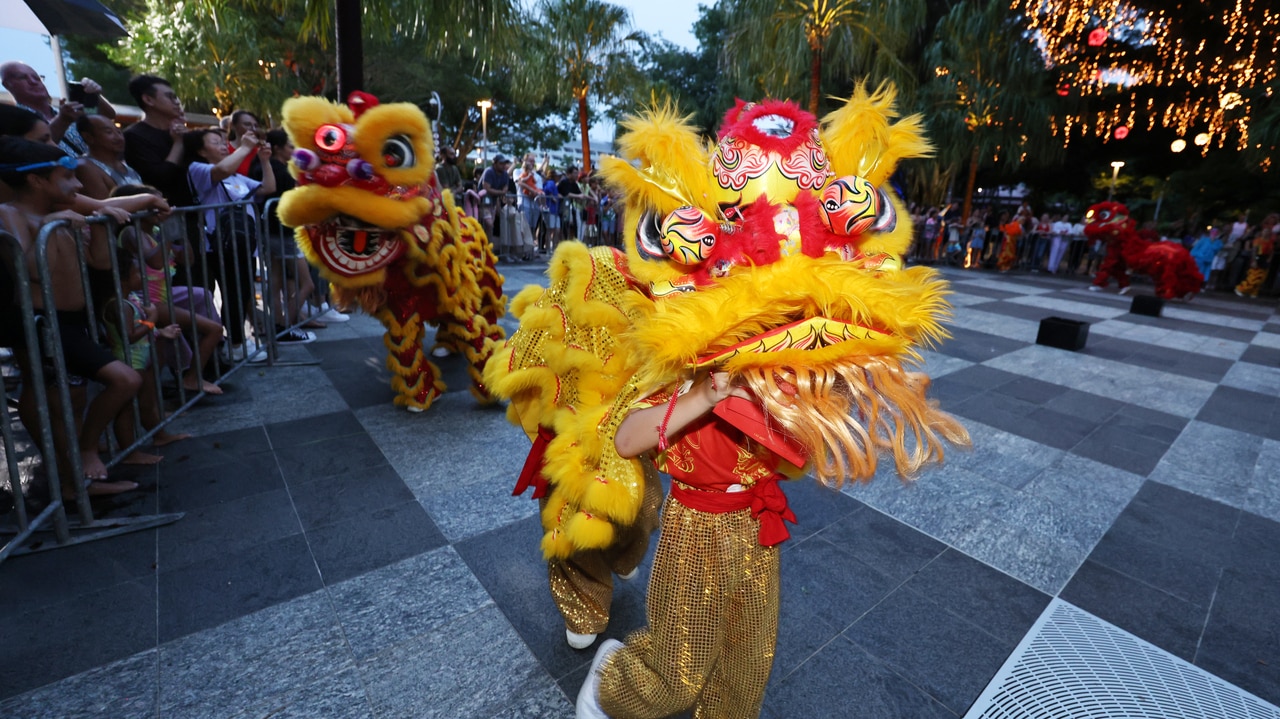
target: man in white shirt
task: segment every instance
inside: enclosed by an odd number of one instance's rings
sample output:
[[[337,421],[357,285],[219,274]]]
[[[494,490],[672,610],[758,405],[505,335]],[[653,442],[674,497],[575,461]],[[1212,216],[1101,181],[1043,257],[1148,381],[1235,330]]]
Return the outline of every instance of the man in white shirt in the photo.
[[[1058,215],[1051,225],[1051,244],[1047,269],[1050,274],[1056,274],[1069,244],[1072,227],[1071,223],[1067,220],[1065,215]]]

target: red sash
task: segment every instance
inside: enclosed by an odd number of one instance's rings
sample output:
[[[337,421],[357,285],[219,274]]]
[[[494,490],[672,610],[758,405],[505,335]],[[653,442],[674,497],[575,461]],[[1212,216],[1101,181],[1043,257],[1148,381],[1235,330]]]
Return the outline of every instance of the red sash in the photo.
[[[548,444],[555,437],[555,433],[550,429],[539,425],[537,436],[532,446],[512,494],[517,496],[525,492],[530,487],[535,488],[531,499],[539,499],[545,495],[549,487],[547,480],[542,471],[545,452]]]
[[[752,512],[752,517],[761,520],[758,538],[761,546],[774,546],[786,540],[791,536],[783,520],[797,524],[797,519],[788,506],[786,497],[774,476],[759,481],[744,491],[738,492],[705,491],[687,488],[674,481],[671,486],[671,496],[689,509],[711,513],[725,513],[750,508]]]

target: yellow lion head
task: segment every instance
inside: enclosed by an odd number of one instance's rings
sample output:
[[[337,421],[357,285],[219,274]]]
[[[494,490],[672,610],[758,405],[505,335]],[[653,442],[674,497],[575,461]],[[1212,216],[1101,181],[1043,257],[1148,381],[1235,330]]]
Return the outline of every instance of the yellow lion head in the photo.
[[[297,228],[296,241],[307,256],[333,283],[353,288],[383,283],[386,267],[414,248],[413,226],[432,211],[434,184],[433,146],[428,121],[420,109],[409,103],[380,104],[371,94],[353,93],[346,106],[315,97],[292,98],[283,105],[283,124],[296,148],[291,168],[299,186],[283,195],[278,210],[282,223]]]

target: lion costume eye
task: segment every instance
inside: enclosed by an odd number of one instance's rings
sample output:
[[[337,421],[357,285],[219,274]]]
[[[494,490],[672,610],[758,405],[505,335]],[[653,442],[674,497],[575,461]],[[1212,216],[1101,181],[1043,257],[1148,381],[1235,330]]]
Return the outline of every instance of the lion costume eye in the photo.
[[[316,131],[314,137],[314,141],[316,146],[323,151],[332,153],[339,152],[343,147],[347,140],[347,133],[345,129],[337,125],[327,124],[319,127]]]
[[[387,139],[382,148],[382,157],[387,168],[401,169],[413,167],[416,163],[415,154],[409,139],[401,134]]]

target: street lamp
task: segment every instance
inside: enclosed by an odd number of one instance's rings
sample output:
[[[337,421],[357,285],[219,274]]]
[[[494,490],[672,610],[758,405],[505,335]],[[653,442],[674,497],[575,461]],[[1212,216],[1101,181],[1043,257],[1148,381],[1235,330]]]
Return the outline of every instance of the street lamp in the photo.
[[[1126,163],[1122,161],[1114,161],[1110,163],[1113,170],[1113,174],[1109,193],[1108,197],[1108,201],[1111,201],[1114,195],[1117,180],[1119,171]]]
[[[492,102],[487,99],[477,101],[477,105],[481,108],[482,114],[482,166],[487,167],[487,112],[492,106]]]

